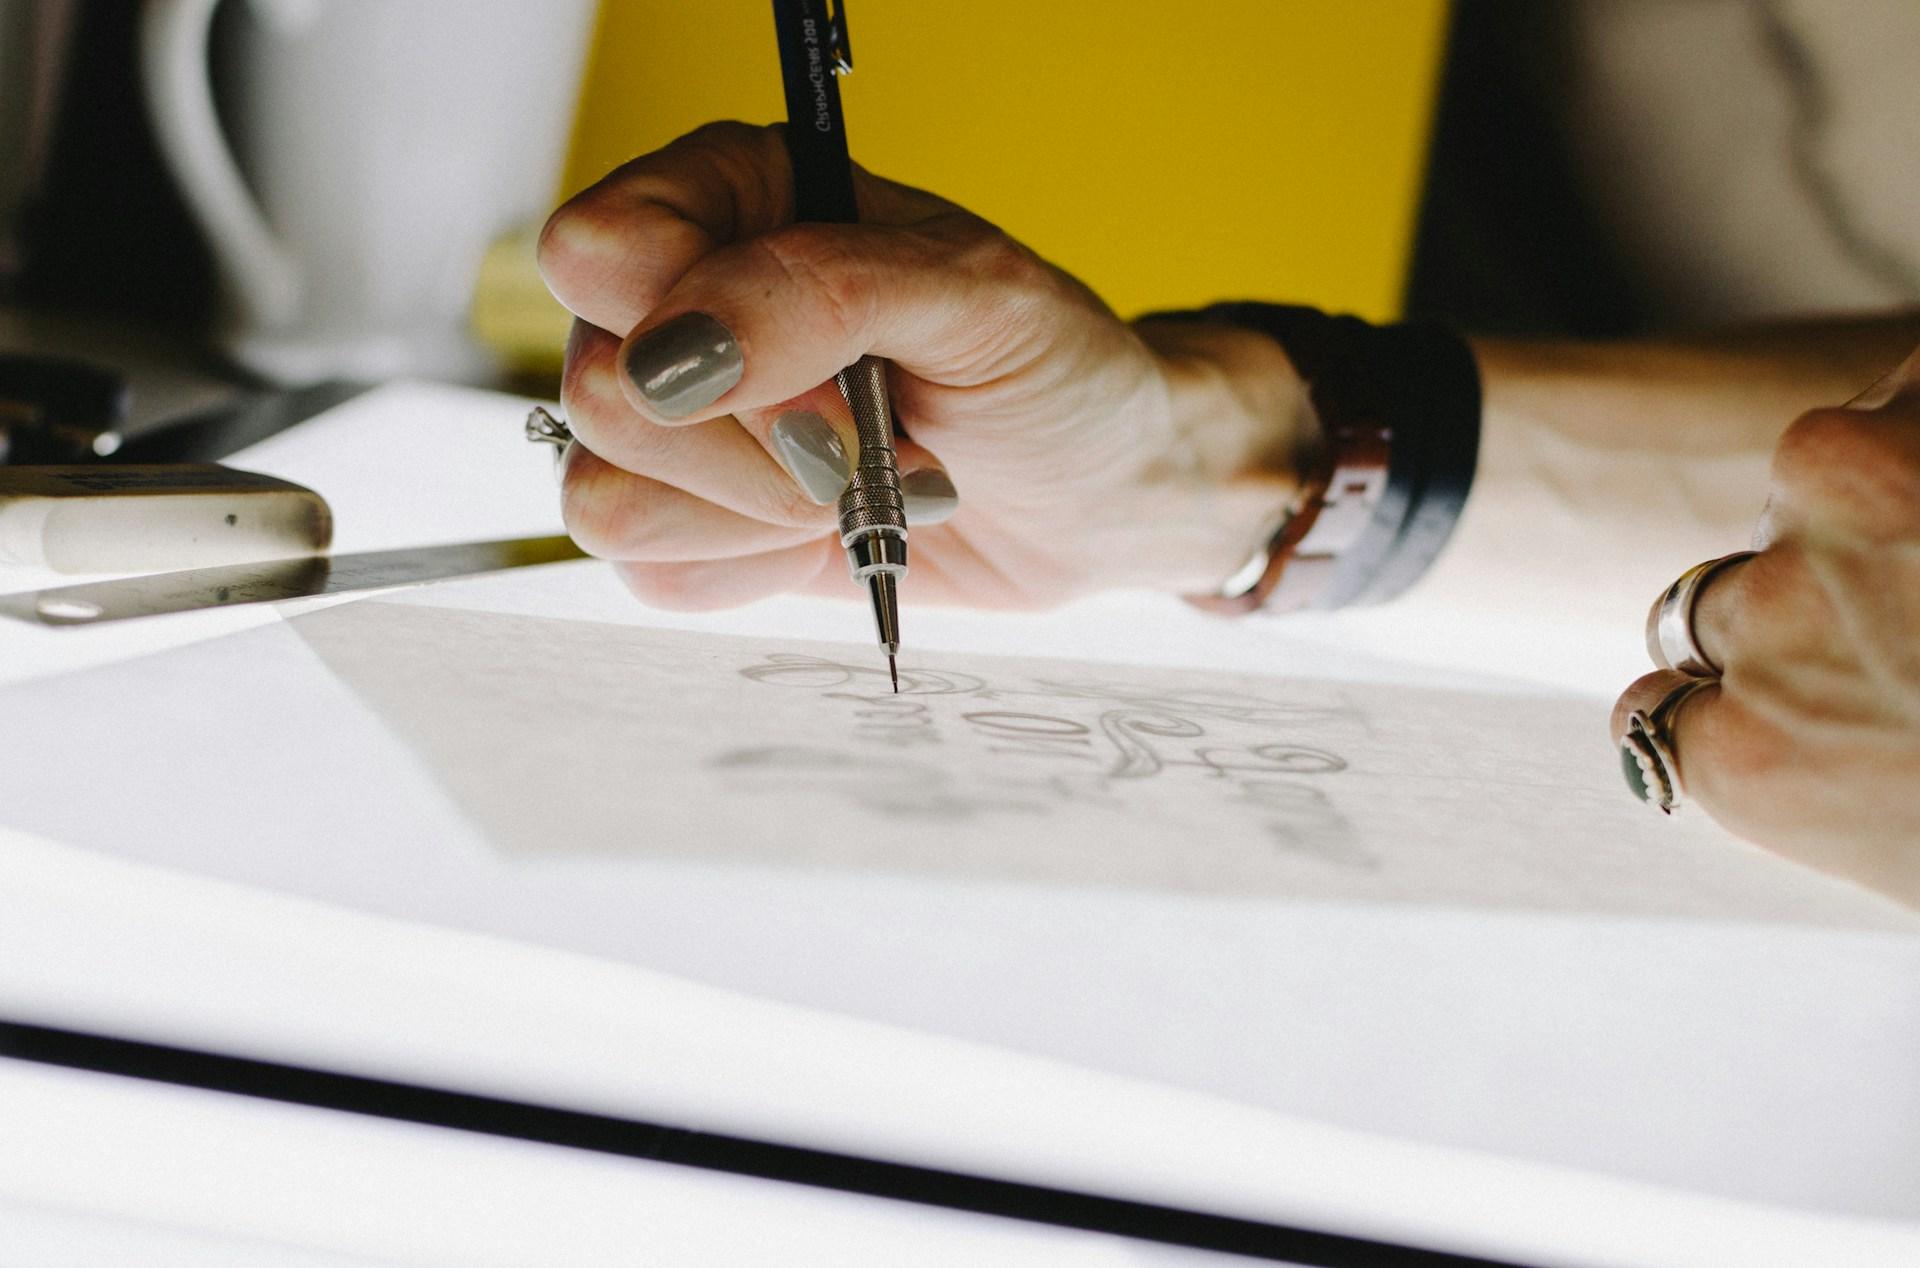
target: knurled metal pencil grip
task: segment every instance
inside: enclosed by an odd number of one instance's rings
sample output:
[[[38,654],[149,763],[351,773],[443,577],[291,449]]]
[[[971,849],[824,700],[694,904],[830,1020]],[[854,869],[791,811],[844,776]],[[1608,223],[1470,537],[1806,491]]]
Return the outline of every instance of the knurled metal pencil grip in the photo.
[[[907,527],[893,438],[893,424],[884,360],[867,355],[835,377],[853,415],[859,449],[854,472],[839,501],[839,531],[856,579],[863,579],[877,570],[901,575],[905,572]]]
[[[895,657],[900,644],[897,585],[907,568],[906,520],[893,441],[892,413],[886,378],[886,362],[868,355],[839,373],[835,379],[853,414],[859,447],[854,472],[839,502],[841,539],[853,578],[867,587],[872,602],[878,640],[887,655],[895,692],[899,690]]]

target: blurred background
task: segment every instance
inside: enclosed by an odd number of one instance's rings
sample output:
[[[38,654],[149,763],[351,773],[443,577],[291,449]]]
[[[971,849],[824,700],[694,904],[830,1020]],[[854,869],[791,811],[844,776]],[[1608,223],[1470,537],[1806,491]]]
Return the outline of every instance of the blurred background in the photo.
[[[871,169],[967,204],[1088,282],[1122,315],[1225,298],[1287,299],[1384,320],[1409,312],[1503,333],[1603,336],[1812,311],[1876,308],[1920,301],[1920,113],[1911,68],[1920,49],[1920,7],[1907,0],[1348,0],[1340,5],[1243,0],[1034,4],[859,0],[850,13],[857,69],[844,86],[855,157]],[[45,392],[46,369],[91,368],[132,389],[113,398],[127,435],[280,390],[416,376],[553,393],[567,321],[533,269],[532,239],[549,208],[630,158],[714,117],[775,121],[783,99],[765,0],[0,0],[0,400]]]

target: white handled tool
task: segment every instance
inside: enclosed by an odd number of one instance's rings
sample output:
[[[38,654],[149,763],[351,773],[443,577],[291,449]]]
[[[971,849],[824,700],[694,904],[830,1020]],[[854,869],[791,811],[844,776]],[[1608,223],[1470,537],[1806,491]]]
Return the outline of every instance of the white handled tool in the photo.
[[[62,573],[138,572],[199,567],[314,554],[325,549],[331,540],[332,518],[328,504],[314,491],[284,480],[215,464],[97,464],[66,466],[0,466],[0,562],[46,567]]]

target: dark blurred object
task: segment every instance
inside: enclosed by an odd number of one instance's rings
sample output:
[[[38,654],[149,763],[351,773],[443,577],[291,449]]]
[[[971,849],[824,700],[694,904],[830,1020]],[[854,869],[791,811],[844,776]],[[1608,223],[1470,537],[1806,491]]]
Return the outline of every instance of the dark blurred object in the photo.
[[[0,464],[62,464],[86,461],[110,455],[120,448],[129,395],[122,377],[101,367],[59,358],[0,354]]]
[[[235,375],[204,349],[215,294],[210,259],[159,158],[140,89],[138,27],[142,5],[131,0],[0,0],[0,353],[14,363],[83,364],[126,385],[112,426],[130,437],[181,415],[206,412],[236,398]],[[9,461],[73,461],[94,455],[63,446],[47,457],[48,432],[13,430]]]
[[[1447,62],[1407,296],[1407,312],[1487,334],[1607,337],[1644,330],[1652,319],[1578,188],[1552,82],[1567,33],[1559,6],[1530,0],[1455,0]]]
[[[5,291],[7,302],[37,309],[144,319],[175,327],[205,328],[215,296],[210,258],[159,159],[141,93],[137,33],[142,5],[125,0],[0,0],[0,21],[13,31],[33,32],[32,65],[22,83],[31,106],[23,149],[30,160],[11,243],[18,265]],[[19,91],[12,82],[0,82],[0,94]],[[9,63],[0,73],[10,76],[17,68]]]
[[[61,86],[77,11],[77,0],[0,0],[0,300],[11,296],[25,267],[23,223],[28,211],[41,198],[50,155]]]
[[[296,389],[269,389],[251,393],[229,404],[169,421],[166,425],[131,437],[111,456],[114,463],[214,462],[368,391],[372,383],[336,380]]]
[[[216,405],[188,412],[130,434],[125,430],[132,398],[127,384],[119,374],[100,366],[63,358],[0,353],[0,465],[57,465],[104,461],[141,464],[216,461],[362,394],[371,384],[336,380],[294,390],[262,389],[240,392]]]

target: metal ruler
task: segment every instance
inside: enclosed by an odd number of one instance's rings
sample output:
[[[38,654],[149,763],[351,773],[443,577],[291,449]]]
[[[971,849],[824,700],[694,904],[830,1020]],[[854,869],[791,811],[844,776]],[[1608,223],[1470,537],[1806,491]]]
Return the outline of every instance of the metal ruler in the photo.
[[[477,542],[330,556],[320,555],[131,577],[0,596],[0,615],[48,626],[81,626],[211,608],[394,587],[582,558],[586,554],[565,535]]]

